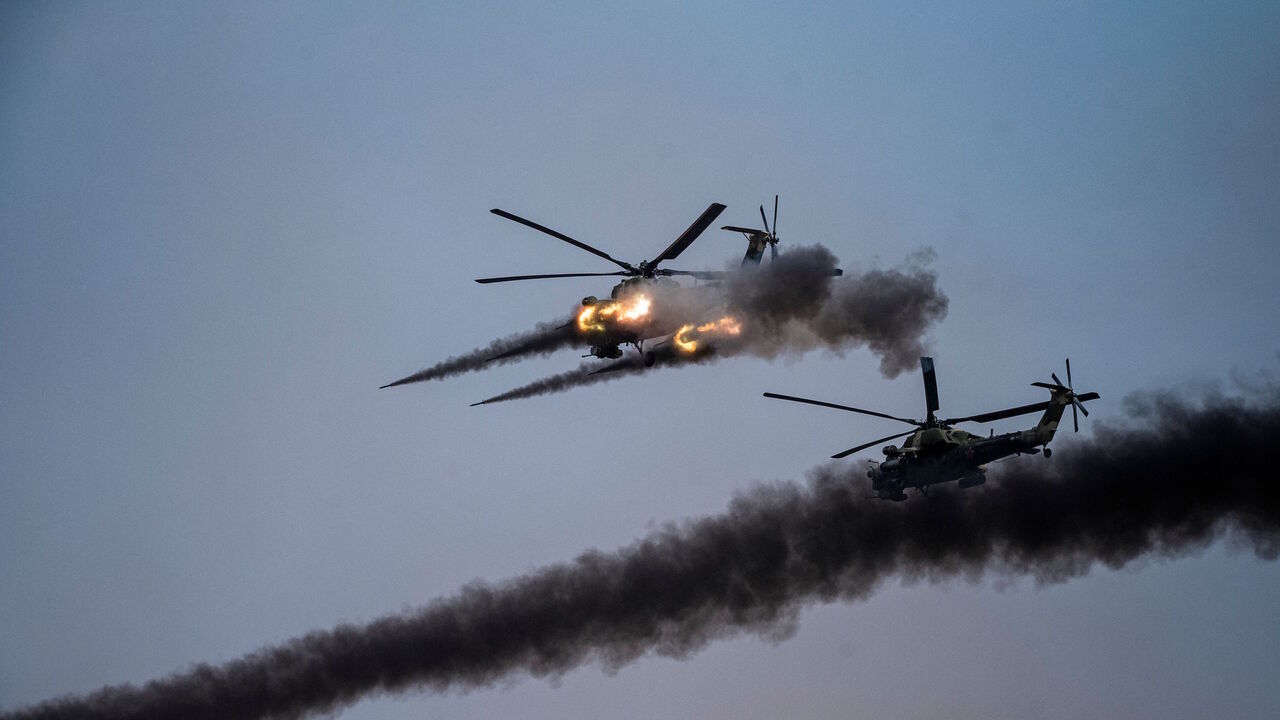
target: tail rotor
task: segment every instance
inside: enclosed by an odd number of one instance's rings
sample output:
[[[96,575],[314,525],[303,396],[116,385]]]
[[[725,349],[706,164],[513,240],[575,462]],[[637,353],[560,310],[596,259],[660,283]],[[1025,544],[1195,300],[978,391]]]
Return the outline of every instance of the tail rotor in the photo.
[[[1089,414],[1082,401],[1096,399],[1098,395],[1092,392],[1078,395],[1074,392],[1069,358],[1065,360],[1066,367],[1067,383],[1063,384],[1056,373],[1051,373],[1053,384],[1038,382],[1031,385],[1045,388],[1057,393],[1064,393],[1071,405],[1073,417],[1073,425],[1075,432],[1079,432],[1078,413],[1083,413],[1087,418]]]
[[[722,226],[723,230],[741,233],[746,236],[748,243],[747,253],[743,260],[743,264],[752,263],[759,264],[762,257],[765,245],[769,247],[772,260],[776,260],[778,255],[777,245],[779,239],[777,233],[778,194],[775,198],[772,229],[762,203],[759,207],[764,230],[730,225]]]
[[[768,241],[771,251],[771,260],[776,260],[778,255],[777,244],[779,240],[777,232],[777,224],[778,204],[779,196],[775,193],[775,202],[773,212],[773,225],[771,230],[767,222],[765,223],[765,227],[768,234]],[[764,218],[764,208],[761,204],[762,221]]]

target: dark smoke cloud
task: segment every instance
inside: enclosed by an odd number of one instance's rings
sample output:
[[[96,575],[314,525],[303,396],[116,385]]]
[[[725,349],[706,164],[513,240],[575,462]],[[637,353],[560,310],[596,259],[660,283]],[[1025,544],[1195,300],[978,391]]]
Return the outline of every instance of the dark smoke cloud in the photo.
[[[800,247],[781,256],[753,272],[735,273],[725,284],[726,298],[730,306],[751,318],[761,326],[773,332],[790,321],[803,321],[816,315],[831,295],[833,284],[853,279],[853,275],[832,278],[830,269],[838,266],[838,260],[827,248],[820,246]]]
[[[1215,396],[1196,404],[1171,394],[1146,395],[1130,403],[1131,419],[1127,426],[1101,427],[1092,440],[1062,444],[1052,461],[1029,457],[1002,466],[984,486],[963,491],[952,485],[899,505],[865,500],[864,463],[851,462],[815,471],[807,484],[779,483],[760,487],[735,499],[722,515],[667,526],[630,546],[611,553],[590,551],[573,560],[499,584],[475,583],[418,611],[314,633],[220,666],[203,666],[141,686],[110,687],[90,695],[56,700],[3,716],[11,720],[70,718],[291,718],[340,709],[371,693],[482,687],[517,673],[551,677],[591,661],[614,669],[648,653],[681,658],[715,639],[748,631],[777,640],[787,635],[805,604],[864,598],[888,579],[940,581],[996,575],[1030,575],[1043,582],[1057,582],[1086,573],[1099,563],[1116,569],[1145,554],[1175,556],[1193,552],[1224,536],[1272,561],[1280,551],[1280,491],[1272,446],[1280,430],[1280,391],[1270,385],[1254,403]]]
[[[879,357],[881,374],[891,378],[914,368],[924,351],[923,336],[930,326],[946,317],[949,300],[937,287],[937,275],[928,268],[935,255],[930,249],[913,254],[900,268],[848,272],[842,277],[830,277],[828,271],[837,261],[825,247],[800,247],[781,257],[757,274],[736,276],[726,286],[729,307],[740,311],[749,320],[738,350],[771,359],[779,354],[804,352],[820,347],[835,351],[866,346]]]
[[[918,357],[927,354],[921,339],[929,326],[945,317],[949,300],[936,289],[936,276],[921,264],[913,264],[901,269],[882,270],[874,269],[863,274],[854,281],[837,285],[832,297],[810,324],[822,342],[832,350],[865,343],[870,350],[880,358],[880,372],[889,378],[918,367]]]
[[[565,318],[559,321],[538,324],[533,331],[519,333],[493,341],[489,345],[459,356],[455,356],[423,370],[383,386],[385,388],[424,381],[440,379],[454,375],[481,370],[491,364],[505,364],[518,361],[532,355],[546,355],[576,343],[578,339],[572,327],[573,318]]]

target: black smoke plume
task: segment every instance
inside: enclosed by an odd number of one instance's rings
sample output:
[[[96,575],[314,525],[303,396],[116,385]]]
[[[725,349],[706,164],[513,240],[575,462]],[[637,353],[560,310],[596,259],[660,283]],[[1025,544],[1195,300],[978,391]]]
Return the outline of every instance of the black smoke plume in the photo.
[[[724,514],[667,526],[628,547],[609,553],[596,551],[500,584],[476,583],[418,610],[311,634],[220,666],[203,666],[138,687],[126,685],[48,702],[3,716],[11,720],[67,718],[291,718],[337,710],[372,693],[482,687],[517,673],[551,677],[591,661],[614,669],[648,653],[681,658],[717,638],[748,632],[778,639],[794,628],[801,608],[811,603],[863,599],[889,578],[937,581],[1027,574],[1043,582],[1058,582],[1086,573],[1099,563],[1116,569],[1144,555],[1176,556],[1196,551],[1224,536],[1269,560],[1280,554],[1280,493],[1273,447],[1280,430],[1280,389],[1269,387],[1251,402],[1214,396],[1195,404],[1172,394],[1148,395],[1131,403],[1131,419],[1123,426],[1100,427],[1094,439],[1062,444],[1052,461],[1030,457],[1003,466],[984,486],[963,491],[952,485],[899,505],[865,500],[864,464],[853,461],[815,471],[807,484],[779,483],[760,487],[735,499]]]
[[[930,249],[913,254],[901,267],[850,272],[841,277],[830,277],[828,270],[838,262],[824,246],[800,247],[782,256],[757,274],[735,274],[726,285],[726,299],[731,311],[741,313],[747,326],[737,350],[766,358],[785,353],[799,353],[822,347],[836,352],[865,345],[880,358],[880,372],[890,378],[913,368],[923,353],[922,337],[932,324],[945,318],[949,300],[937,287],[937,276],[928,267],[934,255]]]
[[[573,318],[566,318],[560,321],[538,324],[533,331],[515,334],[494,341],[487,346],[462,355],[451,357],[435,365],[383,386],[380,389],[424,381],[440,379],[454,375],[481,370],[490,364],[504,364],[518,361],[530,355],[546,355],[574,344],[578,339],[573,329]]]

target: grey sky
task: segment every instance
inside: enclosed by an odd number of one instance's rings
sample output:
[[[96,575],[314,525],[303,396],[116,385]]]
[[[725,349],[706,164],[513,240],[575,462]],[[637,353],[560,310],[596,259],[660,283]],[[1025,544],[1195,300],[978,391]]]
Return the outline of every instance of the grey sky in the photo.
[[[379,384],[569,311],[578,298],[610,287],[589,279],[479,287],[471,278],[520,272],[611,270],[607,263],[487,213],[495,206],[532,218],[634,261],[664,248],[711,200],[728,204],[723,223],[752,224],[756,205],[779,193],[782,246],[821,241],[849,268],[894,264],[928,245],[951,308],[932,336],[944,414],[962,414],[1039,400],[1031,387],[1072,356],[1077,387],[1101,391],[1092,420],[1120,418],[1125,393],[1276,371],[1280,209],[1280,8],[1268,3],[1030,4],[938,8],[891,3],[823,7],[547,4],[454,7],[8,3],[0,7],[0,628],[0,708],[224,660],[304,632],[420,604],[478,578],[497,579],[641,536],[654,522],[718,511],[752,481],[799,477],[834,451],[893,430],[878,421],[763,400],[764,389],[914,415],[923,401],[918,375],[884,381],[867,351],[772,363],[744,357],[495,407],[466,405],[578,363],[572,352],[445,381],[377,391]],[[775,647],[751,637],[715,644],[687,661],[647,658],[611,677],[589,666],[554,684],[521,678],[498,690],[365,701],[342,717],[764,717],[868,714],[925,717],[1274,717],[1280,710],[1279,568],[1217,546],[1199,557],[1105,572],[1040,590],[1028,583],[887,587],[866,603],[809,609],[795,638]],[[719,268],[742,252],[739,236],[710,231],[681,257],[681,266]]]

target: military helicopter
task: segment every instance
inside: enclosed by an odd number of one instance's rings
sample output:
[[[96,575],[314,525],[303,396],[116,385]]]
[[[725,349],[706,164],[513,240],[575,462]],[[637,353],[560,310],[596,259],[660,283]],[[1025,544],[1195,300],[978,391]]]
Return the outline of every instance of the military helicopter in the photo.
[[[617,276],[626,278],[613,287],[608,300],[587,295],[581,302],[582,307],[574,321],[578,329],[590,342],[590,352],[583,356],[614,359],[622,357],[621,345],[632,344],[641,354],[646,365],[653,365],[655,355],[644,351],[644,340],[671,334],[679,325],[668,328],[661,318],[655,318],[648,289],[657,284],[676,285],[671,276],[687,276],[703,280],[721,279],[726,273],[714,271],[689,271],[658,267],[661,262],[675,259],[714,222],[727,206],[713,202],[698,218],[665,249],[652,259],[634,265],[617,259],[599,249],[535,222],[498,208],[491,209],[491,213],[542,232],[607,260],[619,266],[622,270],[611,272],[557,273],[478,278],[475,282],[485,284],[523,280],[576,277]]]
[[[902,501],[907,499],[905,488],[914,487],[923,495],[931,485],[955,481],[963,488],[984,484],[987,463],[1012,455],[1044,453],[1045,458],[1052,456],[1048,444],[1053,438],[1066,407],[1071,405],[1075,432],[1079,429],[1077,411],[1089,416],[1082,403],[1101,397],[1095,392],[1078,394],[1073,390],[1069,358],[1066,362],[1067,381],[1065,385],[1051,372],[1052,383],[1036,382],[1030,384],[1050,391],[1050,400],[997,411],[956,418],[939,419],[934,415],[939,406],[933,358],[921,357],[921,365],[925,389],[927,416],[923,421],[898,417],[870,410],[803,398],[766,392],[765,397],[804,403],[880,417],[913,425],[916,429],[874,440],[833,455],[832,459],[840,459],[880,443],[910,435],[901,447],[890,445],[883,447],[884,462],[871,461],[872,467],[868,472],[875,493],[868,498]],[[1040,422],[1030,429],[985,437],[952,428],[954,424],[969,422],[985,423],[1042,411]]]

